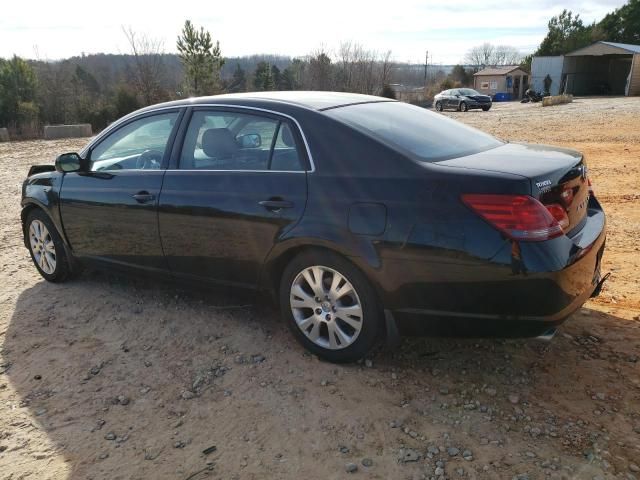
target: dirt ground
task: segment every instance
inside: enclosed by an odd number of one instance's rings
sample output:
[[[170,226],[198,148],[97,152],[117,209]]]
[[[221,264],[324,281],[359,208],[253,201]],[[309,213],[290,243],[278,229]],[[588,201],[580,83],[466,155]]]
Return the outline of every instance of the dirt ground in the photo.
[[[613,272],[601,297],[588,303],[563,325],[553,341],[431,338],[405,339],[395,351],[379,350],[365,363],[341,366],[324,363],[304,352],[282,325],[272,306],[230,292],[194,292],[169,284],[159,284],[92,271],[65,285],[48,284],[38,276],[22,243],[19,220],[20,185],[30,164],[50,162],[57,153],[78,150],[87,140],[37,141],[0,144],[0,479],[262,479],[266,478],[489,479],[640,479],[640,193],[640,99],[578,99],[571,105],[543,108],[539,105],[497,104],[490,112],[446,113],[507,140],[536,142],[575,147],[586,154],[596,193],[608,213],[608,238],[603,270]]]

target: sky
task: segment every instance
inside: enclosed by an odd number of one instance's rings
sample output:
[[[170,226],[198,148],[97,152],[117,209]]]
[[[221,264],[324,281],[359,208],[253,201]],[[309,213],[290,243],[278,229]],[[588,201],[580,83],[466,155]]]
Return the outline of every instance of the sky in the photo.
[[[432,64],[454,64],[460,62],[471,47],[487,42],[514,46],[525,54],[531,53],[545,36],[549,19],[566,8],[580,15],[588,23],[600,19],[608,12],[624,4],[625,0],[567,0],[560,2],[545,0],[511,2],[503,0],[365,0],[324,0],[312,2],[290,0],[262,1],[181,0],[177,2],[122,0],[111,0],[104,2],[65,0],[33,0],[24,3],[13,2],[3,8],[0,17],[0,58],[16,54],[23,57],[53,60],[82,54],[101,53],[128,53],[129,48],[121,27],[131,27],[137,32],[162,41],[167,54],[175,52],[176,39],[186,19],[210,31],[213,38],[219,41],[224,57],[266,53],[302,56],[320,48],[335,52],[342,41],[353,41],[373,50],[384,51],[391,50],[394,61],[423,63],[428,49]]]

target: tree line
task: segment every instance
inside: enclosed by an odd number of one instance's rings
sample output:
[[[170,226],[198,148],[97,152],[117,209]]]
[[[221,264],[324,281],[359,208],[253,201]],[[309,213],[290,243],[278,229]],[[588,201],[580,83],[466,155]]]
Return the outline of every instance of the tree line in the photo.
[[[224,58],[219,41],[214,40],[209,32],[187,20],[176,41],[177,54],[166,54],[162,42],[128,28],[122,28],[130,47],[129,55],[88,55],[55,62],[22,59],[16,56],[10,59],[0,59],[0,127],[9,127],[13,138],[37,137],[44,124],[90,123],[96,132],[116,119],[143,106],[165,101],[196,96],[252,91],[285,90],[331,90],[390,96],[395,94],[390,87],[392,67],[391,52],[380,53],[353,42],[343,42],[336,54],[320,49],[300,58],[270,55],[257,55],[235,58]]]

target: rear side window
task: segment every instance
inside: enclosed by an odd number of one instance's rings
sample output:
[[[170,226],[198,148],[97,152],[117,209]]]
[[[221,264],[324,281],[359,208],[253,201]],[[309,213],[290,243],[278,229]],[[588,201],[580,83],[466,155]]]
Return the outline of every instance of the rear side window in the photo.
[[[378,102],[345,106],[327,110],[324,113],[360,131],[373,137],[399,151],[420,161],[432,162],[469,155],[500,146],[502,142],[492,136],[441,115],[429,111],[423,108],[399,102]]]
[[[249,170],[300,171],[304,170],[295,139],[287,121],[258,115],[224,111],[195,111],[190,120],[183,145],[179,165],[179,169],[224,170]]]

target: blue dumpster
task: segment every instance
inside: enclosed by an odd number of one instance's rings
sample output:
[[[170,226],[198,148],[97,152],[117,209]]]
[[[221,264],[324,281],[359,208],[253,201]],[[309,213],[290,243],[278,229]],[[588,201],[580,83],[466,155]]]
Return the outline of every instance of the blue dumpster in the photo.
[[[495,102],[510,101],[512,100],[512,93],[501,92],[500,93],[496,93],[493,97],[493,101]]]

